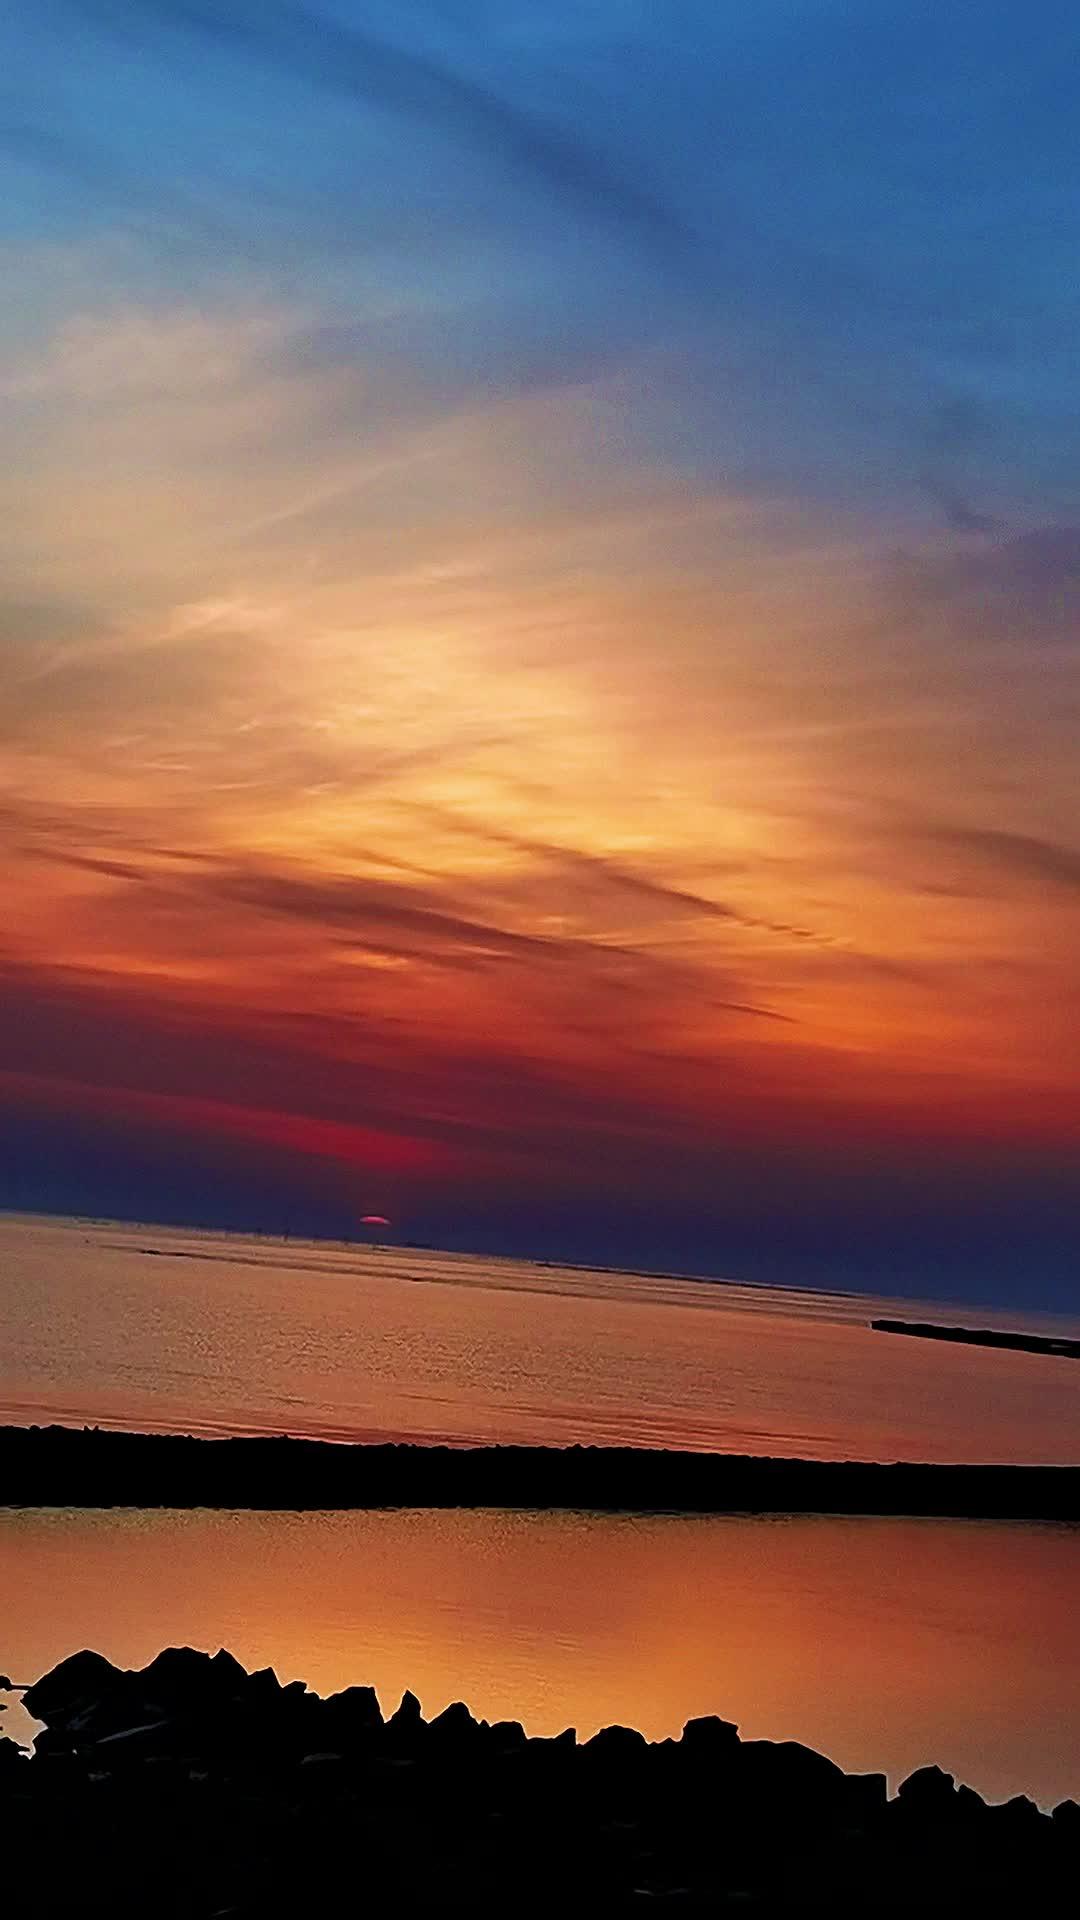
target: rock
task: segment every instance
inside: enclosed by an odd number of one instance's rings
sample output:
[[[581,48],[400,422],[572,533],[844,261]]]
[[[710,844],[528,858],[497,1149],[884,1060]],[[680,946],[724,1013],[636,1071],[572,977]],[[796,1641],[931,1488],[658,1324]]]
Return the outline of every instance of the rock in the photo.
[[[1018,1795],[994,1810],[999,1834],[1008,1832],[1011,1843],[1019,1846],[1025,1836],[1032,1836],[1043,1826],[1050,1830],[1050,1816],[1044,1815],[1028,1796]]]
[[[128,1676],[95,1651],[84,1650],[68,1657],[25,1691],[23,1704],[29,1715],[51,1727],[62,1727],[83,1716],[87,1710],[107,1698]]]
[[[962,1784],[957,1787],[955,1803],[955,1812],[958,1817],[976,1820],[988,1813],[987,1803],[969,1786]]]
[[[396,1711],[385,1724],[385,1744],[388,1751],[399,1756],[409,1756],[417,1751],[427,1730],[426,1724],[423,1720],[419,1699],[407,1689]]]
[[[100,1749],[122,1743],[141,1740],[148,1736],[159,1737],[171,1729],[173,1722],[168,1718],[160,1718],[127,1727],[119,1731],[103,1735],[94,1744]]]
[[[234,1657],[222,1650],[213,1656],[189,1647],[164,1649],[135,1679],[142,1699],[159,1707],[168,1715],[186,1719],[208,1716],[219,1718],[250,1692],[251,1683],[247,1674]]]
[[[725,1721],[715,1715],[688,1720],[683,1727],[680,1745],[695,1761],[731,1757],[739,1746],[739,1730],[737,1724]]]
[[[898,1788],[898,1797],[901,1805],[909,1811],[937,1816],[950,1814],[955,1810],[956,1792],[954,1777],[935,1765],[918,1768]]]
[[[579,1756],[585,1749],[578,1749],[576,1731],[571,1727],[554,1736],[537,1736],[528,1738],[523,1746],[511,1749],[505,1756],[505,1767],[515,1769],[531,1781],[549,1782],[555,1779],[567,1779],[576,1769]]]
[[[141,1672],[140,1677],[147,1692],[153,1691],[163,1698],[172,1693],[185,1693],[191,1689],[202,1693],[211,1682],[212,1661],[210,1656],[203,1651],[184,1646],[163,1649]]]
[[[889,1803],[882,1774],[845,1775],[826,1758],[795,1742],[740,1742],[733,1724],[714,1718],[690,1721],[679,1740],[650,1744],[634,1729],[609,1725],[579,1748],[572,1727],[553,1739],[528,1739],[519,1722],[483,1723],[458,1701],[426,1724],[417,1697],[408,1691],[385,1727],[373,1689],[353,1686],[324,1700],[297,1681],[284,1688],[269,1669],[248,1677],[230,1656],[169,1648],[141,1673],[126,1673],[93,1655],[74,1656],[27,1693],[51,1714],[29,1760],[0,1738],[0,1811],[18,1842],[5,1857],[5,1895],[12,1912],[109,1913],[109,1920],[142,1920],[165,1901],[172,1920],[340,1910],[339,1886],[362,1865],[364,1911],[545,1915],[557,1910],[622,1913],[655,1901],[691,1913],[866,1915],[1071,1912],[1080,1865],[1080,1806],[1066,1800],[1048,1818],[1023,1796],[993,1808],[937,1768],[920,1768]]]
[[[736,1777],[743,1791],[777,1805],[783,1803],[801,1820],[820,1817],[822,1806],[831,1802],[839,1804],[845,1790],[846,1775],[832,1761],[797,1742],[754,1741],[741,1743]]]
[[[527,1739],[524,1745],[504,1751],[498,1766],[498,1777],[505,1782],[516,1782],[532,1810],[544,1805],[554,1808],[565,1802],[568,1796],[580,1792],[582,1760],[585,1748],[578,1748],[576,1729],[569,1728],[554,1736],[537,1736]],[[604,1770],[591,1769],[592,1780]]]
[[[240,1662],[226,1648],[221,1648],[212,1656],[211,1664],[216,1684],[224,1688],[227,1683],[231,1683],[232,1691],[247,1689],[250,1677]]]
[[[383,1719],[377,1695],[373,1687],[367,1686],[352,1686],[331,1696],[323,1702],[320,1720],[327,1730],[347,1748],[360,1744],[368,1744],[383,1728]]]
[[[456,1702],[451,1704],[428,1724],[428,1736],[444,1749],[472,1745],[481,1732],[480,1726],[464,1703]]]
[[[613,1725],[601,1729],[586,1742],[582,1749],[592,1767],[604,1766],[623,1769],[628,1765],[636,1765],[648,1753],[648,1743],[639,1731],[619,1725]]]
[[[33,1741],[33,1754],[35,1759],[51,1759],[61,1757],[74,1757],[76,1751],[72,1738],[64,1730],[45,1727],[42,1731],[38,1732]]]
[[[423,1725],[421,1706],[419,1700],[410,1690],[406,1689],[395,1713],[387,1723],[388,1727],[402,1728]]]
[[[888,1798],[888,1783],[885,1773],[844,1775],[843,1797],[846,1811],[863,1820],[885,1809]]]
[[[26,1764],[24,1749],[7,1737],[0,1737],[0,1786],[30,1784],[29,1779],[23,1771]]]
[[[282,1691],[281,1684],[273,1668],[267,1667],[253,1672],[246,1679],[245,1698],[250,1706],[259,1705],[267,1707],[278,1704]]]
[[[519,1721],[499,1721],[492,1724],[490,1731],[491,1744],[500,1752],[516,1751],[524,1747],[526,1743],[525,1729]]]

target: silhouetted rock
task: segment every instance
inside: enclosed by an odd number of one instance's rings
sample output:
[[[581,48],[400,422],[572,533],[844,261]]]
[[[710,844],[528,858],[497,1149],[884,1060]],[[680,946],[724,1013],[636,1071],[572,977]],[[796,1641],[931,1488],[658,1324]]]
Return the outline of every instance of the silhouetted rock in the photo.
[[[843,1776],[843,1795],[846,1805],[854,1815],[865,1821],[885,1808],[888,1796],[887,1777],[883,1772]]]
[[[428,1723],[429,1740],[448,1750],[472,1745],[481,1733],[481,1728],[464,1703],[454,1702]]]
[[[100,1653],[84,1650],[68,1657],[49,1673],[26,1690],[23,1703],[28,1713],[55,1729],[78,1723],[85,1714],[110,1696],[123,1676]]]
[[[535,1749],[540,1753],[551,1751],[566,1753],[578,1745],[578,1726],[563,1726],[562,1734],[540,1734],[537,1739],[528,1741],[528,1749]]]
[[[1026,1836],[1033,1836],[1036,1830],[1044,1826],[1050,1827],[1050,1817],[1043,1814],[1028,1796],[1019,1795],[1012,1798],[996,1811],[999,1830],[1003,1832],[1008,1828],[1011,1836],[1018,1840]]]
[[[209,1654],[185,1646],[168,1648],[159,1653],[141,1673],[142,1690],[147,1696],[184,1705],[195,1699],[205,1698],[215,1691],[214,1680],[217,1674]]]
[[[499,1721],[492,1724],[490,1731],[490,1737],[492,1748],[499,1752],[518,1751],[525,1745],[526,1739],[525,1729],[519,1721]]]
[[[845,1777],[841,1769],[825,1757],[799,1743],[755,1741],[742,1743],[739,1754],[739,1783],[744,1796],[748,1793],[774,1806],[784,1804],[800,1818],[820,1817],[823,1803],[837,1803],[845,1791]]]
[[[247,1682],[246,1697],[252,1707],[261,1706],[270,1710],[276,1709],[280,1701],[282,1690],[280,1681],[272,1668],[268,1667],[256,1670],[249,1676]]]
[[[405,1757],[415,1754],[427,1729],[422,1717],[420,1702],[411,1691],[406,1690],[397,1709],[386,1722],[385,1733],[386,1748],[390,1754]]]
[[[899,1801],[906,1811],[930,1814],[936,1817],[950,1814],[955,1810],[956,1790],[954,1777],[935,1765],[929,1765],[918,1769],[905,1779],[898,1789]]]
[[[328,1729],[332,1731],[336,1743],[341,1743],[346,1751],[358,1745],[367,1745],[383,1728],[384,1723],[376,1692],[371,1686],[352,1686],[329,1697],[324,1704],[322,1718]]]
[[[883,1774],[846,1775],[827,1758],[795,1742],[741,1741],[732,1723],[712,1718],[689,1721],[680,1739],[650,1744],[634,1729],[609,1725],[579,1747],[573,1728],[552,1739],[527,1738],[519,1722],[484,1723],[457,1701],[427,1724],[412,1692],[384,1724],[373,1689],[353,1686],[324,1700],[296,1680],[283,1688],[270,1669],[249,1675],[229,1655],[168,1648],[140,1672],[123,1672],[93,1653],[76,1654],[27,1691],[29,1708],[45,1723],[30,1759],[0,1739],[0,1819],[9,1810],[5,1892],[11,1911],[117,1920],[204,1920],[352,1911],[548,1915],[560,1909],[618,1914],[653,1906],[691,1913],[843,1915],[1036,1914],[1070,1911],[1080,1864],[1080,1807],[1066,1800],[1048,1817],[1023,1796],[995,1808],[935,1766],[918,1769],[890,1802]],[[356,1882],[356,1892],[343,1907],[338,1888]]]
[[[739,1747],[739,1732],[737,1724],[726,1721],[716,1716],[707,1716],[688,1720],[683,1727],[680,1745],[693,1760],[705,1761],[731,1757]]]
[[[216,1686],[222,1689],[231,1688],[234,1692],[249,1685],[250,1677],[239,1661],[226,1648],[221,1648],[210,1658],[210,1667]]]
[[[645,1755],[648,1746],[644,1736],[637,1730],[618,1725],[611,1725],[601,1729],[584,1744],[582,1752],[587,1755],[591,1764],[624,1765],[627,1761],[635,1762]]]
[[[977,1821],[987,1810],[987,1804],[975,1791],[965,1784],[960,1784],[956,1790],[956,1796],[953,1805],[956,1818]]]
[[[35,1759],[51,1759],[58,1756],[76,1757],[76,1747],[70,1735],[62,1728],[46,1727],[35,1735],[33,1743],[33,1751]]]
[[[576,1752],[570,1751],[577,1764],[575,1771],[582,1779],[596,1809],[607,1809],[611,1816],[623,1820],[635,1817],[644,1787],[650,1752],[648,1744],[639,1731],[619,1725],[612,1725],[601,1729]]]
[[[1080,1847],[1080,1804],[1069,1798],[1059,1803],[1054,1808],[1051,1816],[1055,1826],[1062,1835]]]

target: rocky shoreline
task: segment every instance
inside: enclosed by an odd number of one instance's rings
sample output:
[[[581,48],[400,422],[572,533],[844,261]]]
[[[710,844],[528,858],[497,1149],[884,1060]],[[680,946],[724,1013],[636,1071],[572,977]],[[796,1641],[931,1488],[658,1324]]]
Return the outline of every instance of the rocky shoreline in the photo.
[[[282,1437],[211,1439],[171,1434],[138,1434],[94,1428],[0,1427],[0,1505],[298,1510],[404,1507],[475,1507],[691,1513],[816,1513],[1080,1521],[1080,1466],[882,1464],[781,1459],[631,1448],[355,1444]]]
[[[6,1838],[4,1888],[12,1910],[51,1915],[155,1916],[155,1920],[249,1920],[275,1914],[642,1912],[833,1914],[1017,1913],[1064,1911],[1080,1868],[1080,1806],[1068,1800],[1047,1815],[1024,1797],[994,1807],[935,1767],[920,1768],[890,1799],[883,1774],[851,1775],[796,1742],[740,1741],[736,1726],[715,1717],[690,1721],[679,1739],[650,1744],[635,1730],[610,1726],[580,1745],[572,1729],[553,1739],[529,1738],[517,1722],[479,1722],[459,1703],[426,1722],[412,1693],[385,1720],[374,1690],[358,1685],[323,1700],[298,1681],[283,1687],[270,1669],[249,1674],[231,1655],[181,1649],[164,1651],[140,1672],[121,1671],[95,1652],[76,1653],[26,1690],[26,1709],[44,1725],[29,1759],[10,1740],[0,1740],[0,1797]]]

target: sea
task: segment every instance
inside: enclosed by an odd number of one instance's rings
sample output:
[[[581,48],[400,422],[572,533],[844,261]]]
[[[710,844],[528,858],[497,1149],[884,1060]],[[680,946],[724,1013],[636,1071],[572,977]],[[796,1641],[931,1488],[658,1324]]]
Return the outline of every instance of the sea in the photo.
[[[408,1685],[430,1713],[461,1697],[486,1718],[517,1717],[538,1734],[622,1722],[658,1739],[702,1712],[738,1720],[746,1737],[801,1739],[853,1770],[885,1770],[894,1785],[915,1766],[936,1761],[994,1800],[1025,1791],[1045,1806],[1080,1791],[1080,1530],[1068,1526],[813,1516],[719,1517],[518,1512],[250,1513],[0,1509],[0,1672],[26,1682],[78,1647],[94,1646],[122,1665],[141,1664],[164,1644],[227,1645],[243,1660],[328,1691],[353,1682],[375,1684],[388,1711]],[[291,1433],[338,1440],[659,1446],[825,1459],[1080,1463],[1080,1365],[1070,1359],[904,1339],[869,1328],[882,1315],[1080,1337],[1080,1322],[1064,1317],[482,1258],[391,1246],[292,1241],[141,1225],[0,1215],[0,1420],[219,1434]],[[26,1733],[16,1696],[2,1696],[4,1731]]]

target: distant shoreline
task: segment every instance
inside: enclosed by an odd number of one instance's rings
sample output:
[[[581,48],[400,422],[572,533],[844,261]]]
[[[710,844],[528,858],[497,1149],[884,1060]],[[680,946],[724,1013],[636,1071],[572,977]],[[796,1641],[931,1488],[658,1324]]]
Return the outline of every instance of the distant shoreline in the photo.
[[[870,1321],[872,1330],[925,1339],[1061,1357],[1080,1359],[1080,1341],[1061,1337],[1050,1337],[993,1329],[967,1327],[924,1322],[911,1322],[898,1319],[878,1318]]]
[[[640,1279],[805,1297],[859,1301],[873,1297],[857,1289],[780,1280],[745,1279],[726,1273],[676,1269],[624,1267],[523,1253],[506,1253],[484,1249],[441,1246],[437,1243],[404,1239],[379,1240],[312,1233],[282,1234],[266,1228],[222,1226],[192,1222],[146,1221],[136,1217],[44,1214],[0,1207],[0,1220],[10,1220],[64,1230],[90,1228],[134,1233],[145,1228],[151,1232],[232,1240],[246,1240],[276,1248],[325,1248],[353,1256],[372,1252],[404,1257],[414,1253],[470,1262],[495,1261],[498,1265],[617,1278]],[[184,1258],[211,1257],[147,1245],[130,1249],[143,1256]]]
[[[0,1427],[0,1505],[10,1507],[119,1507],[278,1510],[339,1510],[413,1507],[719,1514],[830,1514],[1080,1522],[1080,1466],[1035,1466],[829,1462],[630,1448],[361,1444],[281,1437],[210,1439],[168,1434],[140,1434],[96,1428]]]
[[[352,1238],[309,1232],[281,1234],[266,1228],[172,1221],[148,1221],[135,1216],[125,1217],[55,1214],[0,1207],[0,1223],[11,1222],[54,1229],[135,1232],[246,1241],[273,1249],[327,1249],[348,1256],[375,1253],[404,1258],[413,1253],[469,1263],[495,1262],[499,1266],[594,1276],[606,1279],[650,1280],[710,1289],[785,1296],[797,1300],[837,1300],[857,1306],[895,1303],[902,1305],[939,1304],[907,1290],[882,1292],[872,1288],[826,1284],[819,1280],[764,1279],[696,1269],[621,1266],[524,1253],[497,1252],[489,1248],[446,1247],[434,1242],[399,1239],[383,1240]],[[144,1244],[127,1250],[145,1257],[196,1258],[225,1258]],[[1037,1319],[1062,1316],[1061,1306],[1018,1306],[1007,1310]],[[979,1312],[1006,1311],[985,1302],[974,1309]],[[960,1303],[951,1301],[948,1310],[958,1309]]]

